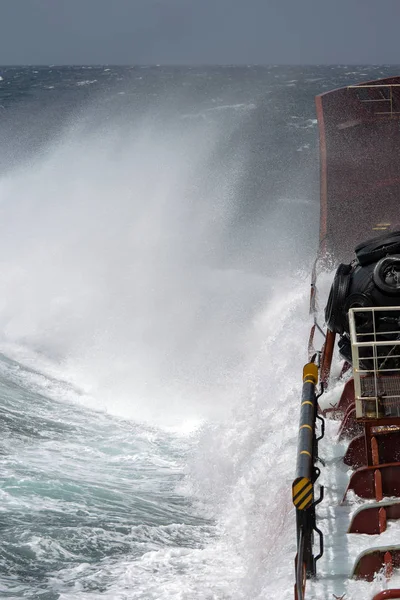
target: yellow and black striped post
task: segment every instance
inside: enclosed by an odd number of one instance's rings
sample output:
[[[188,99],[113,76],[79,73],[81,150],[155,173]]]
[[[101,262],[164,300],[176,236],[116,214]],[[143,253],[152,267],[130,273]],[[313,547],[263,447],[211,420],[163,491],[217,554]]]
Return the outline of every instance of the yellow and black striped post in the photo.
[[[320,473],[315,464],[318,459],[318,442],[323,436],[324,429],[323,424],[320,437],[316,436],[317,405],[316,388],[318,381],[318,366],[313,363],[307,363],[304,368],[297,455],[296,476],[292,485],[292,492],[293,502],[296,508],[297,550],[295,562],[296,579],[295,588],[295,600],[304,600],[304,594],[306,579],[316,576],[316,563],[323,554],[323,536],[316,523],[315,505],[323,500],[323,486],[320,487],[320,495],[318,499],[314,499],[314,484]],[[313,535],[315,531],[319,535],[320,543],[320,553],[315,557],[313,553]]]
[[[308,509],[313,502],[313,485],[315,438],[316,404],[315,389],[318,379],[318,367],[313,363],[309,363],[304,367],[303,374],[303,382],[297,456],[296,477],[292,485],[292,492],[293,502],[296,508],[302,511]]]

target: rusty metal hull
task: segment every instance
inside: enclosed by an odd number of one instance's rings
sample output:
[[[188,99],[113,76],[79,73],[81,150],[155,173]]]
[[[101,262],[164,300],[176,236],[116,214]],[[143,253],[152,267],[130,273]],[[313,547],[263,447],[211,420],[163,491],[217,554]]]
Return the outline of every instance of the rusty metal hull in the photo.
[[[337,261],[348,261],[355,245],[386,230],[400,229],[400,137],[399,133],[400,99],[400,77],[393,77],[335,90],[316,97],[316,105],[320,136],[321,203],[320,222],[320,245],[322,253],[332,253]]]

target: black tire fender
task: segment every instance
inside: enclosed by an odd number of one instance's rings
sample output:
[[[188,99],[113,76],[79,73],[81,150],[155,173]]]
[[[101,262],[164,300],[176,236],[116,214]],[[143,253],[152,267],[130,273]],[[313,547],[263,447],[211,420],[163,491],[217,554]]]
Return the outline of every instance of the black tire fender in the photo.
[[[346,323],[348,319],[348,311],[352,308],[357,308],[370,307],[375,306],[375,304],[370,296],[365,293],[361,293],[357,292],[349,295],[345,303],[344,310],[346,317]],[[370,331],[372,322],[372,313],[368,311],[364,312],[357,312],[356,315],[357,331]]]
[[[376,265],[373,274],[373,281],[378,288],[385,293],[392,296],[400,295],[400,255],[396,255],[386,256],[379,261]],[[388,275],[393,272],[393,282],[388,282]],[[395,276],[397,272],[399,276]]]
[[[400,231],[383,234],[375,238],[366,241],[356,246],[355,251],[356,256],[360,265],[363,266],[376,262],[387,255],[391,254],[392,255],[400,252]]]
[[[343,333],[346,323],[346,315],[343,309],[350,285],[352,266],[347,264],[340,264],[336,272],[334,280],[332,284],[327,304],[325,310],[325,321],[328,328],[332,331],[341,334]]]

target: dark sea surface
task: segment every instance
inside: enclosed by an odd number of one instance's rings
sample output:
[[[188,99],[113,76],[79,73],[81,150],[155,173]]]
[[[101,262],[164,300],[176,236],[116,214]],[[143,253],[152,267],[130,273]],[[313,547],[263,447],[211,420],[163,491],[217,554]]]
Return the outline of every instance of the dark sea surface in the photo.
[[[0,497],[0,597],[50,600],[95,599],[292,599],[295,538],[290,490],[296,439],[296,414],[301,368],[306,357],[308,276],[318,238],[319,208],[318,140],[314,96],[329,89],[398,73],[394,67],[345,66],[168,68],[164,67],[52,67],[0,67]]]

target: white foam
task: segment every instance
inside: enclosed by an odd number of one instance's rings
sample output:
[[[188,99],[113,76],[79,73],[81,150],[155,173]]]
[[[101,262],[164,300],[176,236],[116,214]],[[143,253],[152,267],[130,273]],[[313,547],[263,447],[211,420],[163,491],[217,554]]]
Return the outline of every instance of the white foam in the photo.
[[[84,80],[76,83],[77,86],[84,86],[91,85],[95,83],[97,83],[98,80]]]
[[[237,104],[220,105],[207,109],[206,108],[206,112],[214,111],[235,110],[252,110],[256,109],[256,105],[253,103],[239,103]]]
[[[158,421],[171,428],[223,411],[224,402],[230,402],[230,387],[246,354],[252,316],[269,282],[256,274],[217,268],[216,258],[224,252],[224,232],[235,210],[235,194],[244,169],[240,154],[225,162],[210,186],[210,161],[222,135],[216,122],[200,130],[180,123],[158,129],[149,119],[129,124],[110,123],[92,130],[85,121],[76,125],[42,158],[0,179],[1,235],[0,245],[3,280],[7,294],[0,299],[0,344],[25,348],[34,353],[40,370],[40,356],[53,361],[65,379],[84,391],[81,400],[121,416]]]

